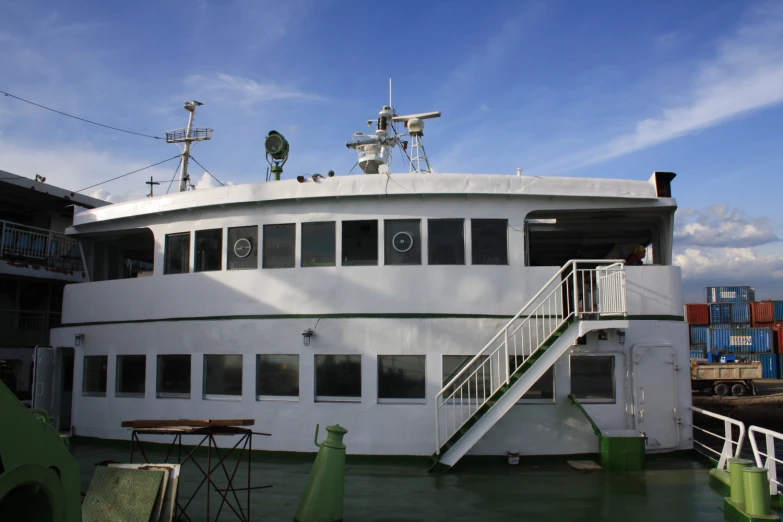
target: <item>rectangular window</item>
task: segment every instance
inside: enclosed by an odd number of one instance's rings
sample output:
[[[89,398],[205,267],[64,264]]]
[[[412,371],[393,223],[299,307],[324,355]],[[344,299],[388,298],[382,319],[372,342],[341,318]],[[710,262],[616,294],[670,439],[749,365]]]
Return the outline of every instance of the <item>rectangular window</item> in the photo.
[[[83,395],[105,396],[107,387],[107,372],[108,356],[103,355],[99,356],[84,356],[83,387]]]
[[[195,232],[195,263],[194,272],[213,271],[218,271],[222,269],[223,232],[222,229],[211,229],[209,230],[200,230]]]
[[[421,265],[421,229],[420,220],[384,220],[385,246],[385,265]]]
[[[157,362],[157,396],[164,398],[189,398],[191,390],[191,355],[158,355]]]
[[[299,398],[299,355],[273,354],[258,354],[257,359],[256,393],[258,398],[273,397],[290,397]]]
[[[545,371],[545,372],[521,398],[520,401],[539,402],[545,402],[550,403],[554,402],[554,365]],[[509,356],[509,367],[511,372],[524,362],[520,356]]]
[[[169,234],[165,235],[164,268],[164,274],[170,274],[189,273],[190,241],[190,231],[185,233]]]
[[[315,355],[316,370],[315,381],[315,401],[346,401],[361,402],[361,355]]]
[[[264,225],[263,230],[263,268],[291,268],[295,266],[295,247],[296,237],[295,224],[277,224],[275,225]]]
[[[302,223],[301,256],[301,266],[306,267],[329,266],[335,266],[336,251],[335,234],[335,222]]]
[[[444,394],[445,399],[489,398],[491,394],[491,369],[489,363],[485,363],[487,356],[482,356],[476,363],[472,364],[450,388]],[[468,355],[442,355],[442,385],[444,386],[466,366],[475,357]],[[460,392],[460,385],[467,381],[468,385],[462,387]],[[449,397],[456,391],[455,397]]]
[[[208,398],[216,396],[226,396],[241,397],[242,393],[242,355],[209,354],[204,356],[204,397]]]
[[[117,360],[116,395],[128,397],[144,397],[145,393],[146,375],[146,355],[118,355]]]
[[[258,226],[246,226],[228,228],[227,260],[228,270],[255,269],[258,267]]]
[[[593,402],[615,402],[615,360],[614,356],[574,356],[570,356],[571,376],[571,393],[578,399]]]
[[[507,242],[508,235],[507,230],[507,220],[491,219],[471,219],[472,247],[472,265],[508,265]]]
[[[368,220],[364,221],[342,221],[342,266],[365,266],[378,264],[378,224],[377,220]]]
[[[425,355],[400,355],[388,356],[378,355],[378,398],[380,403],[385,400],[391,402],[399,400],[425,400],[425,384],[426,380],[425,369]]]
[[[465,265],[464,219],[430,219],[428,222],[428,263],[431,265]]]

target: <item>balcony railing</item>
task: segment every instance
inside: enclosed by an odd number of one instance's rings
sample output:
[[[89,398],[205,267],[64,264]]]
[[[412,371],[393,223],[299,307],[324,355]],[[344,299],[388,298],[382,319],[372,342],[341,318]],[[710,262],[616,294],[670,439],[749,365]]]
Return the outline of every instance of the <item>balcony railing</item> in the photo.
[[[65,235],[45,229],[24,225],[7,221],[0,221],[0,259],[40,264],[54,268],[77,271],[83,271],[83,264],[78,241]]]
[[[32,346],[40,344],[48,344],[49,336],[49,329],[60,327],[61,314],[52,312],[17,310],[0,310],[0,346]]]

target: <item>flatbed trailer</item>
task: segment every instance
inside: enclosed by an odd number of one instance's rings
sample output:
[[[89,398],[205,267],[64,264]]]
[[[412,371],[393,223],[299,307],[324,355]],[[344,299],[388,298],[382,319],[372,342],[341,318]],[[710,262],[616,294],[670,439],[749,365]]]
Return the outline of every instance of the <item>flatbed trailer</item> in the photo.
[[[731,394],[738,397],[746,396],[750,394],[756,395],[755,379],[762,379],[762,362],[729,362],[721,363],[698,359],[692,359],[691,367],[692,390],[713,393],[720,396],[725,396]]]

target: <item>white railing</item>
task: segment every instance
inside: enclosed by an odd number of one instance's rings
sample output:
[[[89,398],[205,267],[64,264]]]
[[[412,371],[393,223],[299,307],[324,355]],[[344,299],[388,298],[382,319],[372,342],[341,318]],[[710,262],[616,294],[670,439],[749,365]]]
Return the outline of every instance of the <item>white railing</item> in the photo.
[[[728,470],[728,458],[735,457],[739,457],[742,451],[745,438],[746,430],[744,423],[728,417],[710,412],[697,407],[692,407],[692,411],[723,422],[724,435],[710,431],[704,427],[698,426],[695,419],[691,420],[693,429],[710,437],[704,442],[693,439],[693,443],[698,446],[696,450],[708,457],[713,459],[717,456],[718,463],[717,468],[720,469]],[[715,445],[721,445],[721,451],[719,452],[706,441],[717,441]],[[734,438],[734,427],[738,428],[738,436]]]
[[[80,271],[83,267],[78,241],[63,234],[48,230],[6,221],[0,221],[0,259],[38,260],[49,266]]]
[[[605,315],[625,315],[626,293],[624,265],[622,261],[608,260],[580,260],[567,262],[520,311],[455,375],[446,383],[435,399],[435,422],[436,454],[440,453],[441,446],[448,441],[505,385],[509,384],[512,376],[570,319],[596,319]]]
[[[768,429],[751,426],[748,431],[748,436],[753,451],[753,455],[757,466],[769,469],[770,495],[777,495],[783,485],[778,479],[778,465],[783,465],[783,461],[777,458],[775,446],[776,441],[783,441],[783,434]],[[764,451],[760,451],[756,438],[757,434],[764,435],[765,446]]]

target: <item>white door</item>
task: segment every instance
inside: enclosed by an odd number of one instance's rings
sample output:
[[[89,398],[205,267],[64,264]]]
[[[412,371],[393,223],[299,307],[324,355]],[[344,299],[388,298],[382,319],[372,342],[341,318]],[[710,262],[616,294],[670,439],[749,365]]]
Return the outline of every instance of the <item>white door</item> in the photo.
[[[677,403],[676,376],[674,349],[670,346],[657,346],[635,345],[632,349],[632,371],[634,414],[634,426],[636,430],[645,434],[647,438],[647,450],[651,451],[674,448],[679,444],[679,431],[676,407]]]
[[[55,415],[54,410],[54,400],[55,390],[54,386],[55,374],[55,352],[53,347],[49,346],[36,346],[33,355],[34,359],[33,382],[32,407],[46,410],[51,415]]]

